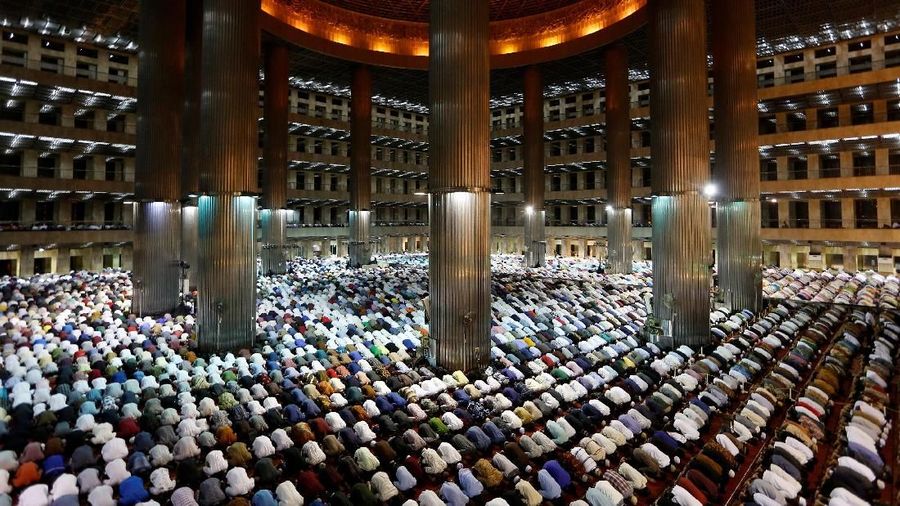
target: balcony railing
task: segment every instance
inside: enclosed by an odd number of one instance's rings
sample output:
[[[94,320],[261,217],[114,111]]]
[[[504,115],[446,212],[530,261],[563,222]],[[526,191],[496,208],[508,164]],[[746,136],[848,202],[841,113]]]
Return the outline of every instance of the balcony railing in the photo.
[[[881,175],[900,175],[900,165],[895,164],[886,166],[862,165],[847,167],[819,167],[817,170],[812,168],[800,169],[788,169],[781,172],[787,176],[785,180],[809,180],[844,177],[863,177]],[[761,181],[778,181],[779,172],[769,170],[760,172]],[[817,172],[817,177],[810,177],[810,175]]]
[[[103,168],[79,169],[72,167],[64,169],[60,167],[48,167],[21,165],[0,165],[0,176],[29,177],[56,179],[65,179],[91,181],[108,181],[129,182],[134,181],[134,170],[122,168],[110,169]]]
[[[819,219],[797,218],[782,221],[780,225],[775,220],[769,219],[762,220],[761,224],[761,228],[806,229],[893,229],[900,228],[900,219],[896,220],[881,220],[873,218],[856,218],[850,220],[851,227],[844,227],[844,220],[840,218],[823,218]]]
[[[822,67],[814,71],[791,74],[788,73],[790,69],[785,70],[785,75],[781,76],[763,77],[766,73],[764,68],[762,73],[758,74],[758,88],[765,88],[814,80],[847,75],[864,72],[881,70],[885,68],[900,66],[900,57],[894,57],[883,60],[873,60],[844,66]]]
[[[788,116],[787,120],[783,125],[779,125],[776,119],[770,116],[764,116],[759,123],[759,135],[768,135],[780,133],[804,131],[880,123],[892,121],[900,121],[900,111],[891,110],[876,113],[870,110],[859,113],[851,113],[851,117],[842,124],[837,116],[822,119],[818,117],[802,119],[795,117]]]
[[[91,132],[100,132],[133,134],[136,130],[135,111],[114,111],[103,109],[96,109],[94,114],[101,114],[103,128],[94,128],[98,122],[94,117],[87,117],[59,112],[53,113],[26,113],[22,110],[15,111],[6,110],[0,120],[11,121],[19,121],[24,123],[69,128]],[[118,117],[114,120],[106,119],[110,113]]]
[[[131,224],[120,221],[105,221],[101,222],[89,221],[70,221],[66,222],[46,221],[34,221],[30,222],[22,221],[0,221],[0,232],[7,232],[28,231],[32,232],[41,231],[89,231],[112,230],[129,230],[132,228]]]
[[[0,57],[0,64],[12,66],[54,74],[71,76],[78,78],[124,85],[133,86],[137,86],[137,76],[129,75],[127,70],[122,69],[123,74],[116,72],[99,72],[98,68],[80,68],[59,63],[5,54]]]

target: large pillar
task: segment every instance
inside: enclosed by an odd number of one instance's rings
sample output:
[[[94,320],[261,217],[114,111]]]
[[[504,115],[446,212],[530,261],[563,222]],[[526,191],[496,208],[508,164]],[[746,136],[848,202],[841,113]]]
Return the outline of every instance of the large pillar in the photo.
[[[488,365],[490,345],[490,257],[489,91],[488,2],[471,2],[461,9],[457,0],[432,0],[430,4],[430,49],[429,72],[430,110],[429,142],[430,238],[429,278],[432,315],[430,325],[432,360],[443,368],[469,370]]]
[[[55,273],[60,274],[68,274],[71,270],[71,252],[69,247],[65,246],[58,246],[56,250],[56,256]]]
[[[716,162],[715,180],[719,189],[717,197],[717,220],[718,278],[722,301],[730,308],[758,311],[762,303],[761,269],[762,261],[762,246],[760,236],[760,204],[756,62],[756,42],[754,0],[733,0],[728,2],[712,2],[714,99]]]
[[[198,216],[197,197],[199,193],[200,151],[197,141],[200,130],[200,112],[202,89],[201,71],[203,28],[203,0],[186,0],[185,47],[185,92],[182,127],[182,208],[181,261],[187,265],[187,283],[190,288],[196,287],[198,266],[197,257],[198,227]]]
[[[628,79],[628,65],[626,47],[617,43],[605,51],[606,81],[606,126],[607,148],[608,190],[607,224],[608,236],[608,269],[609,273],[626,274],[632,272],[632,247],[631,171],[630,150],[631,140],[630,97]]]
[[[525,210],[524,219],[525,261],[528,267],[539,267],[545,264],[546,243],[545,238],[545,211],[544,207],[545,191],[544,156],[544,129],[543,122],[544,105],[542,76],[538,66],[530,66],[525,69],[524,80],[524,95],[523,148],[524,178],[523,183]]]
[[[28,278],[34,275],[35,253],[35,248],[32,246],[23,246],[19,251],[17,264],[18,270],[17,276],[21,278]]]
[[[288,49],[284,44],[272,43],[267,48],[265,66],[265,82],[264,105],[265,131],[262,205],[261,224],[262,245],[261,256],[261,270],[263,274],[283,274],[286,270],[286,260],[287,178],[288,120]]]
[[[371,99],[372,78],[368,67],[359,64],[354,70],[351,88],[351,141],[349,190],[350,191],[349,226],[349,248],[350,266],[355,267],[371,263],[370,233],[371,203],[371,116],[372,112]]]
[[[176,308],[179,303],[181,220],[181,129],[184,83],[185,0],[140,1],[139,46],[139,76],[137,98],[137,146],[135,165],[134,254],[133,282],[134,286],[133,309],[139,314],[160,314]]]
[[[202,51],[202,93],[199,141],[200,149],[200,182],[198,246],[198,304],[199,344],[201,351],[230,350],[253,345],[255,331],[256,241],[256,204],[257,144],[259,29],[259,0],[205,0]]]
[[[709,178],[708,124],[706,87],[707,79],[705,34],[706,27],[704,2],[693,0],[652,0],[650,4],[650,97],[653,114],[651,133],[652,184],[653,312],[667,330],[669,321],[674,344],[703,345],[709,341],[709,302],[711,245],[711,228],[709,206],[703,190]]]

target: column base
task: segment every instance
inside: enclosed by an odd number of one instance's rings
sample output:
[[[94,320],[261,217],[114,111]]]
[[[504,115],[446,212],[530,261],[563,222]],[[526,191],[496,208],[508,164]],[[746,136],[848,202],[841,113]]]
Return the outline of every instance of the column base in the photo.
[[[633,259],[632,244],[632,208],[616,208],[607,210],[608,221],[607,226],[608,235],[607,248],[607,272],[614,274],[628,274],[632,272]]]
[[[670,323],[675,346],[685,344],[691,346],[706,345],[709,341],[710,288],[711,248],[711,229],[709,205],[707,199],[697,192],[688,192],[676,195],[654,197],[652,202],[653,292],[653,313],[665,329]]]
[[[261,246],[260,257],[261,261],[260,274],[265,275],[273,275],[284,274],[287,270],[286,237],[286,210],[278,209],[263,209],[261,213]]]
[[[524,249],[525,263],[526,267],[544,267],[546,258],[547,243],[545,237],[545,210],[532,210],[530,211],[526,209],[524,220]]]
[[[757,312],[762,306],[762,246],[760,238],[760,209],[758,200],[723,202],[718,204],[716,211],[717,218],[718,300],[732,310],[748,309]]]
[[[228,351],[252,346],[255,338],[256,294],[256,197],[230,195],[204,195],[199,198],[198,261],[198,298],[197,302],[198,342],[200,350],[205,352]]]
[[[164,314],[177,308],[181,301],[180,296],[181,210],[180,202],[175,201],[137,202],[134,209],[135,223],[133,250],[133,291],[132,311],[140,316]],[[93,266],[102,268],[102,247],[99,252],[91,251],[91,261]]]
[[[430,326],[431,343],[426,353],[431,363],[449,370],[469,371],[487,366],[489,362],[491,305],[490,276],[490,193],[482,192],[433,193],[429,198],[430,222],[430,244],[429,275],[431,307]]]

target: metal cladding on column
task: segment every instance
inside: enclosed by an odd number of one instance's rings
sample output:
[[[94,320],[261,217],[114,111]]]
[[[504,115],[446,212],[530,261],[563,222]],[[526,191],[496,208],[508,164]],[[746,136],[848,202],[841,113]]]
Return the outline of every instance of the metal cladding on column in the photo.
[[[253,345],[255,324],[256,248],[256,198],[252,195],[256,190],[258,130],[257,126],[259,38],[259,0],[204,0],[201,123],[199,138],[201,156],[198,249],[198,301],[199,347],[205,351],[231,349]]]
[[[165,0],[156,2],[140,2],[138,103],[135,183],[136,211],[135,220],[133,281],[135,286],[134,307],[141,314],[158,314],[174,309],[179,303],[180,208],[181,188],[181,129],[183,98],[185,7],[184,0]]]
[[[178,201],[136,202],[135,210],[134,249],[133,253],[134,271],[133,279],[134,291],[132,310],[139,315],[164,313],[177,307],[180,301],[180,275],[179,258],[181,251],[181,207]]]
[[[708,202],[702,191],[709,178],[706,47],[705,40],[706,23],[704,2],[693,0],[653,0],[650,4],[650,95],[653,118],[651,130],[652,187],[653,307],[654,315],[663,322],[669,321],[674,344],[703,345],[709,341],[709,301],[711,246],[711,228]]]
[[[429,270],[431,318],[432,360],[440,366],[449,369],[470,370],[488,365],[490,345],[490,191],[489,154],[489,91],[488,2],[471,2],[462,10],[456,0],[431,0],[430,5],[430,43],[429,76],[430,105],[429,150],[430,231]]]
[[[608,272],[622,274],[632,272],[632,255],[631,164],[630,154],[631,136],[630,103],[627,53],[624,45],[616,44],[605,51],[606,82],[605,86],[608,187],[607,229],[608,233]]]
[[[282,274],[286,272],[286,254],[285,250],[286,236],[287,174],[288,126],[288,56],[287,47],[281,44],[272,44],[267,47],[265,66],[265,82],[264,105],[265,137],[263,155],[264,160],[262,206],[265,211],[263,216],[261,261],[263,274]]]
[[[753,0],[735,0],[728,2],[712,2],[713,38],[713,64],[716,162],[715,180],[719,189],[717,212],[718,275],[721,299],[733,309],[747,308],[757,312],[762,303],[761,271],[762,267],[762,247],[760,237],[760,187],[758,169],[758,146],[755,13]]]
[[[260,214],[262,242],[261,261],[261,273],[265,275],[274,274],[283,274],[286,270],[286,262],[288,258],[286,242],[287,209],[263,209]]]
[[[204,195],[199,198],[199,207],[198,254],[200,261],[199,295],[197,303],[200,328],[198,344],[202,351],[231,350],[252,345],[255,332],[256,288],[256,225],[255,220],[256,198],[250,196]]]
[[[199,194],[200,154],[200,149],[197,142],[200,126],[200,113],[202,89],[202,70],[201,65],[203,29],[203,0],[185,0],[186,8],[184,68],[184,92],[182,132],[184,141],[181,148],[182,158],[182,197]],[[184,240],[188,240],[183,231]]]
[[[351,88],[351,160],[349,184],[350,196],[349,223],[350,231],[349,250],[350,264],[354,267],[371,263],[370,232],[371,186],[371,137],[372,127],[371,122],[372,108],[371,101],[372,78],[368,67],[361,65],[354,69]]]
[[[181,193],[182,203],[181,248],[180,260],[188,265],[187,275],[189,288],[196,287],[198,274],[197,250],[198,232],[198,211],[196,197],[199,193],[200,149],[197,141],[200,129],[200,105],[202,92],[201,79],[201,60],[203,28],[203,0],[186,0],[184,94],[182,128],[181,159]]]
[[[195,288],[198,270],[197,253],[198,231],[199,220],[197,203],[182,204],[181,215],[181,260],[189,266],[187,273],[190,285]]]
[[[523,142],[524,170],[524,193],[525,213],[524,217],[525,261],[528,267],[539,267],[545,264],[546,244],[544,230],[545,212],[544,208],[545,192],[544,157],[544,128],[543,124],[544,102],[542,77],[539,67],[530,66],[525,69],[523,90],[524,100]]]

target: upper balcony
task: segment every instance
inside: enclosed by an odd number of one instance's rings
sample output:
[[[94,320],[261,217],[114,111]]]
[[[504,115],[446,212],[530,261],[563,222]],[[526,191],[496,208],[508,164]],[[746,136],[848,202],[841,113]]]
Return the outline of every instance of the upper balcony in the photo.
[[[900,244],[900,229],[883,227],[879,228],[809,228],[797,226],[804,223],[795,223],[794,225],[783,228],[761,228],[761,240],[768,242],[806,242],[825,243],[829,242],[840,243],[867,243]]]
[[[120,223],[73,221],[64,223],[48,222],[0,222],[0,245],[36,246],[49,244],[68,245],[94,243],[124,243],[133,241],[133,234],[130,224]]]
[[[126,97],[136,97],[137,78],[122,69],[112,68],[107,66],[105,70],[101,70],[96,66],[87,67],[66,65],[60,61],[29,58],[5,54],[0,57],[0,75],[9,78],[39,83],[45,85],[86,90],[101,93]]]

